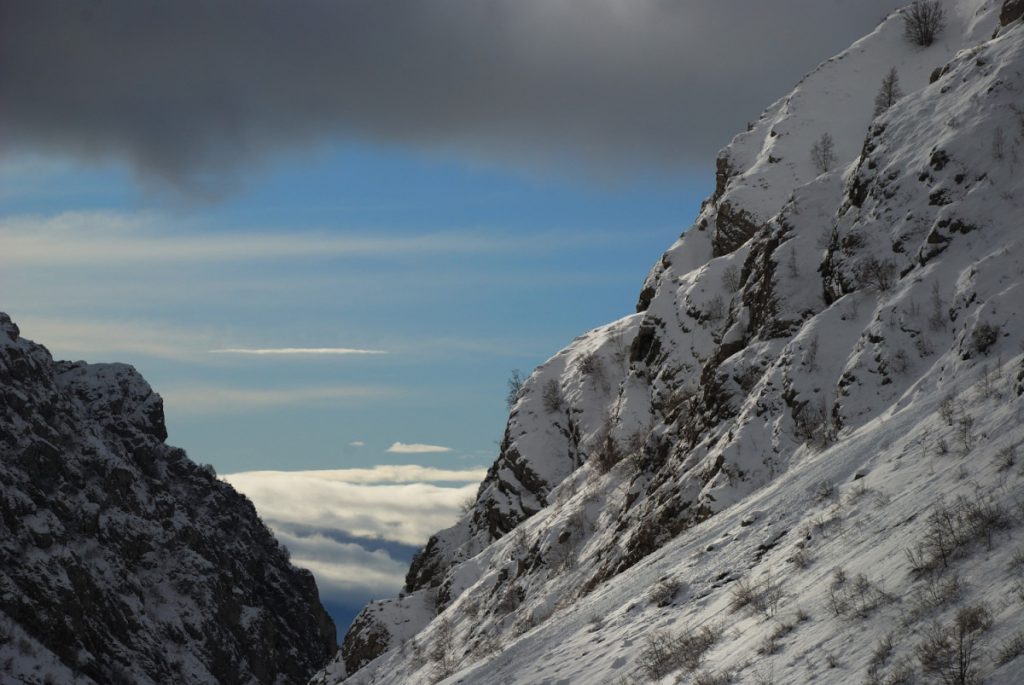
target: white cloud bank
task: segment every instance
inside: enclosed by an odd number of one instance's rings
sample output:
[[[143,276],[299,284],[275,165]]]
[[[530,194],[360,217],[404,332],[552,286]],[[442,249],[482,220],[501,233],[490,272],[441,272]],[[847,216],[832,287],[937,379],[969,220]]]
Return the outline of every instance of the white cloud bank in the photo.
[[[402,587],[408,563],[389,554],[388,545],[373,546],[373,540],[390,541],[417,547],[423,545],[431,534],[451,525],[458,519],[461,503],[474,495],[486,472],[483,468],[448,470],[412,465],[383,465],[372,468],[290,472],[272,471],[245,472],[225,475],[223,479],[252,500],[259,514],[291,552],[293,563],[312,570],[324,599],[351,602],[394,594]],[[467,483],[461,487],[440,487],[435,482]],[[361,545],[358,538],[367,538]]]
[[[386,451],[390,453],[409,454],[434,453],[451,452],[452,448],[443,446],[417,443],[408,444],[395,441]]]
[[[357,468],[326,470],[296,471],[251,471],[225,476],[227,480],[243,476],[249,479],[287,480],[296,479],[315,479],[320,481],[359,484],[437,483],[441,482],[454,483],[479,483],[486,475],[486,468],[446,469],[409,464],[407,465],[378,465],[371,468]]]
[[[267,521],[306,526],[322,530],[339,530],[355,536],[384,539],[411,545],[421,545],[435,532],[452,524],[457,519],[461,504],[476,493],[479,482],[487,472],[482,469],[456,471],[404,466],[382,466],[375,469],[288,472],[274,471],[247,472],[225,475],[223,479],[251,499],[259,512]],[[429,482],[408,482],[417,472],[434,481],[467,482],[463,487],[442,487]]]
[[[356,543],[340,542],[322,534],[306,535],[298,534],[280,522],[267,520],[275,535],[289,550],[294,564],[312,571],[317,581],[319,592],[322,599],[350,603],[353,597],[380,597],[394,594],[402,587],[408,566],[405,562],[392,558],[386,550],[369,550]]]

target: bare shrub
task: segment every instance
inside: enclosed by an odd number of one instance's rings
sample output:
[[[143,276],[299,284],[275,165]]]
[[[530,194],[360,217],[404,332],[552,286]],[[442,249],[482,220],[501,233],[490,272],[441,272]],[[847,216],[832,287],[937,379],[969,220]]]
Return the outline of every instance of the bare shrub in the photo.
[[[1014,598],[1022,604],[1024,604],[1024,582],[1017,580],[1011,588],[1011,598]]]
[[[894,373],[903,374],[908,369],[909,360],[905,351],[902,348],[897,350],[888,361],[888,366]]]
[[[758,653],[764,655],[771,655],[779,652],[782,649],[778,642],[791,633],[796,629],[796,623],[792,622],[780,621],[772,631],[763,637],[760,644],[757,649]]]
[[[931,574],[926,576],[922,585],[915,590],[911,599],[912,607],[908,617],[908,621],[916,620],[926,615],[935,609],[959,601],[963,591],[963,585],[959,575],[955,573],[947,577]]]
[[[1013,520],[1005,507],[990,498],[979,497],[974,500],[961,496],[951,503],[937,502],[926,519],[926,529],[920,541],[912,548],[905,550],[913,573],[920,574],[947,568],[973,541],[984,540],[991,547],[994,532],[1009,529]]]
[[[957,413],[956,399],[951,395],[945,395],[941,401],[939,411],[942,418],[948,426],[953,426]]]
[[[773,634],[767,634],[761,640],[756,649],[757,653],[764,656],[772,655],[777,653],[780,651],[780,647]]]
[[[718,642],[722,634],[720,627],[708,625],[693,629],[688,628],[674,634],[667,631],[658,631],[648,636],[638,658],[638,666],[646,676],[652,680],[658,680],[677,670],[693,671],[699,668],[707,652]]]
[[[992,400],[997,399],[1001,396],[998,388],[999,374],[997,370],[990,369],[989,364],[984,364],[982,368],[982,374],[981,379],[978,384],[977,392],[979,397],[984,400]]]
[[[838,427],[823,398],[817,404],[809,401],[799,406],[793,415],[795,437],[820,449],[825,447],[837,440],[838,432]]]
[[[813,559],[807,550],[802,548],[797,550],[787,560],[799,569],[805,569],[809,567],[813,561]]]
[[[507,383],[506,404],[509,410],[513,407],[519,398],[521,393],[525,378],[518,369],[513,369]]]
[[[472,654],[477,657],[482,659],[502,651],[503,645],[501,638],[495,632],[486,632],[479,637],[472,650]]]
[[[564,403],[561,390],[560,385],[557,379],[551,378],[543,385],[542,398],[545,409],[550,413],[556,413],[561,410]]]
[[[894,648],[894,634],[890,632],[881,638],[877,642],[871,658],[869,662],[869,675],[878,673],[891,656]]]
[[[610,426],[606,426],[597,437],[588,457],[588,461],[592,462],[599,473],[606,474],[624,458],[625,454],[611,434]]]
[[[869,256],[857,264],[854,275],[860,287],[870,287],[882,292],[889,291],[894,285],[897,272],[895,264],[888,260],[880,260],[873,256]]]
[[[731,264],[724,269],[722,276],[722,285],[724,290],[728,293],[734,293],[739,290],[741,283],[741,273],[739,269],[736,265]]]
[[[1024,575],[1024,548],[1018,548],[1011,557],[1008,567],[1008,571],[1013,574]]]
[[[983,604],[961,608],[949,625],[934,623],[924,632],[924,640],[916,647],[916,655],[923,671],[946,685],[970,685],[979,682],[977,670],[977,662],[980,656],[984,632],[990,628],[992,623],[992,613]]]
[[[438,622],[434,632],[434,640],[428,655],[435,664],[432,675],[435,682],[442,680],[456,671],[458,667],[458,663],[454,631],[454,627],[449,619],[443,618]]]
[[[909,42],[922,47],[929,47],[945,27],[945,13],[940,0],[915,0],[911,5],[903,10],[904,36]]]
[[[887,674],[883,674],[880,670],[872,670],[870,666],[868,676],[866,683],[869,685],[913,685],[916,681],[916,675],[913,663],[910,659],[904,657],[897,661],[897,662]]]
[[[866,618],[878,607],[893,602],[894,598],[868,579],[865,574],[857,574],[850,580],[841,569],[837,569],[829,589],[829,603],[833,613],[837,616],[849,615],[860,618]]]
[[[869,494],[870,490],[864,482],[860,480],[853,485],[845,494],[845,499],[846,503],[851,504],[855,503]]]
[[[971,335],[971,347],[977,354],[987,355],[998,339],[1001,333],[1001,326],[985,322],[975,327]]]
[[[1002,127],[998,127],[994,130],[991,147],[991,156],[997,160],[1002,160],[1005,155],[1005,135]]]
[[[597,354],[592,352],[584,355],[578,359],[577,366],[579,373],[584,376],[590,376],[599,372],[601,368],[601,362]]]
[[[720,672],[712,671],[703,671],[694,675],[690,685],[728,685],[735,682],[735,675],[730,671],[724,671]]]
[[[837,160],[834,143],[832,136],[826,132],[821,135],[813,144],[810,153],[811,160],[815,168],[819,174],[824,174],[832,169]]]
[[[660,580],[652,587],[648,594],[650,601],[659,607],[664,607],[669,606],[683,584],[675,577],[668,577]]]
[[[512,586],[502,593],[495,606],[498,614],[505,615],[512,613],[521,605],[525,598],[525,592],[522,587]]]
[[[718,322],[725,318],[726,312],[725,302],[721,296],[715,295],[706,304],[703,314],[703,318],[710,322]]]
[[[764,614],[769,617],[773,617],[784,594],[783,586],[769,574],[756,583],[743,579],[737,581],[732,591],[730,604],[730,608],[734,612],[747,609]]]
[[[957,435],[965,454],[970,452],[973,448],[975,439],[973,429],[975,422],[974,416],[965,413],[958,421],[956,427]]]
[[[829,479],[824,480],[820,481],[814,486],[812,494],[817,501],[831,500],[834,497],[836,490],[835,482]]]
[[[819,341],[818,336],[816,333],[810,340],[806,349],[804,352],[802,360],[808,371],[814,371],[818,369],[817,359],[819,346]]]
[[[1013,635],[1002,643],[999,648],[994,657],[994,661],[997,666],[1002,666],[1016,659],[1024,653],[1024,632],[1018,631]]]
[[[938,282],[933,282],[930,301],[931,303],[931,311],[928,322],[930,327],[933,331],[944,330],[946,323],[946,317],[943,311],[944,306],[939,288]]]

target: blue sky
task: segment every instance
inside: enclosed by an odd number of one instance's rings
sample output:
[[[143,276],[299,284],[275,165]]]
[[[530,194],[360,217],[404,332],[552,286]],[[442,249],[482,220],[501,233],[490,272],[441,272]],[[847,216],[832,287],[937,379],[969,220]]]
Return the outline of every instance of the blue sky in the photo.
[[[675,238],[709,189],[707,174],[686,171],[603,181],[554,175],[531,175],[382,147],[349,145],[278,163],[246,178],[245,185],[217,199],[184,198],[138,185],[127,172],[38,159],[12,160],[0,173],[13,180],[26,168],[36,177],[30,185],[7,184],[0,206],[0,230],[15,259],[2,276],[6,306],[28,336],[47,344],[56,356],[133,363],[164,397],[171,441],[220,470],[343,468],[383,463],[488,464],[503,430],[505,385],[511,369],[531,370],[580,332],[630,313],[646,271]],[[354,348],[385,352],[371,355],[248,355],[211,352],[227,348]],[[452,451],[414,454],[386,452],[394,442],[436,444]]]

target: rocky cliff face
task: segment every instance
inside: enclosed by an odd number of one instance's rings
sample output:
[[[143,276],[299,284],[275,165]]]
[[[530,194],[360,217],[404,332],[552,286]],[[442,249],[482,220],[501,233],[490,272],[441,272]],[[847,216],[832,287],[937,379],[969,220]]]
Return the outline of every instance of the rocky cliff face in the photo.
[[[334,626],[321,606],[311,573],[294,567],[246,499],[176,448],[167,445],[161,400],[135,370],[127,365],[55,362],[45,348],[20,337],[17,325],[0,313],[0,683],[303,683],[335,653]]]
[[[945,678],[930,647],[964,630],[993,646],[961,675],[1011,683],[1021,670],[1023,603],[1005,588],[1024,587],[1024,565],[1012,561],[1024,521],[1018,443],[1024,442],[1024,309],[1024,241],[1021,231],[1024,208],[1024,31],[1015,0],[948,0],[941,38],[925,49],[904,38],[904,14],[896,13],[843,53],[817,67],[725,149],[717,159],[716,188],[693,225],[660,259],[644,282],[637,313],[580,337],[531,375],[512,411],[499,457],[481,487],[475,508],[457,525],[434,536],[412,565],[403,596],[368,606],[350,629],[340,658],[316,678],[320,683],[670,682],[703,666],[743,682],[907,682],[914,674]],[[877,116],[873,101],[884,78],[895,66],[904,96]],[[831,154],[811,156],[828,133]]]

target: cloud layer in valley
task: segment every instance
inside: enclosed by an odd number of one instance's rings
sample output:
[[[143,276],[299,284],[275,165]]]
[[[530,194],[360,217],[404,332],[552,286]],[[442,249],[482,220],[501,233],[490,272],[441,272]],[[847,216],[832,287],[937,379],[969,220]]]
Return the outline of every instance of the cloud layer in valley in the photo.
[[[8,150],[43,150],[88,159],[126,159],[140,174],[194,187],[272,154],[330,139],[378,140],[474,158],[533,167],[572,163],[603,173],[705,161],[730,135],[817,62],[844,47],[903,2],[899,0],[780,0],[776,2],[621,0],[311,0],[298,4],[269,0],[181,0],[172,4],[114,0],[85,4],[40,0],[5,4],[0,29],[0,102],[0,130]]]
[[[452,470],[412,465],[383,465],[372,468],[290,472],[274,471],[244,472],[222,476],[225,480],[252,500],[260,515],[291,552],[293,562],[314,572],[324,600],[343,606],[358,606],[369,598],[392,595],[401,588],[412,554],[435,532],[454,523],[464,502],[474,495],[487,470],[479,468]]]

